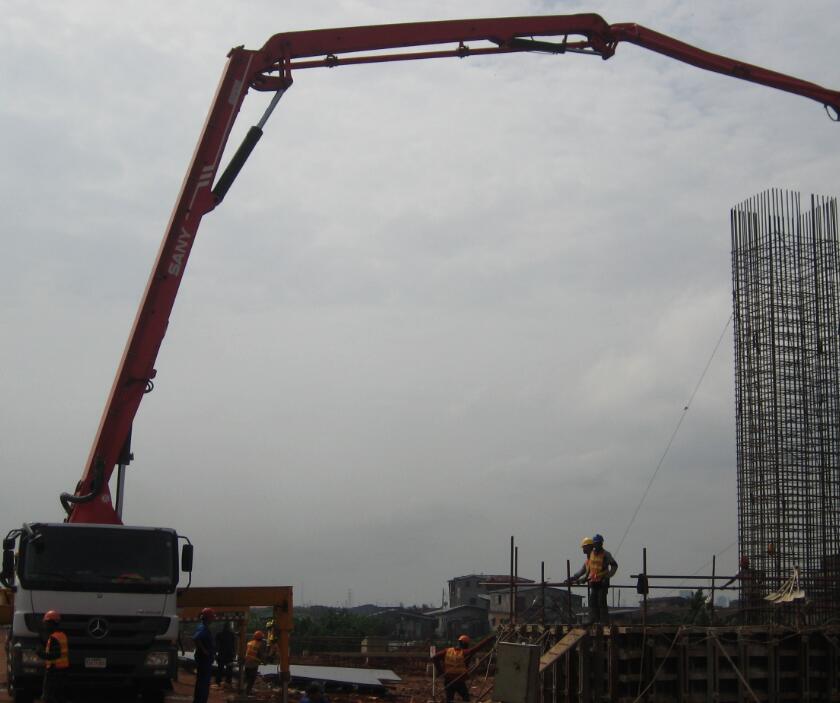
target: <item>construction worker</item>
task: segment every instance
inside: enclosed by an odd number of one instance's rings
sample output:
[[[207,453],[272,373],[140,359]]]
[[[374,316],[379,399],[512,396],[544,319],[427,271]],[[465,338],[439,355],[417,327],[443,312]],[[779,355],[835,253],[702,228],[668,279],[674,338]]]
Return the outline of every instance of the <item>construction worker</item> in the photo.
[[[252,690],[256,680],[259,666],[264,663],[266,651],[266,645],[264,641],[264,633],[260,630],[256,630],[253,635],[253,639],[247,643],[245,656],[244,667],[246,690],[246,695],[251,695]]]
[[[567,580],[562,583],[565,585],[571,585],[586,580],[589,568],[589,556],[592,551],[594,543],[591,537],[585,537],[582,540],[580,545],[585,558],[585,560],[582,566],[576,573],[571,575]]]
[[[452,703],[457,692],[463,701],[469,701],[468,677],[470,662],[474,654],[496,638],[494,633],[480,641],[475,647],[470,648],[471,639],[468,635],[463,634],[459,637],[455,646],[449,647],[435,654],[432,659],[437,670],[443,674],[447,703]]]
[[[593,546],[587,560],[588,568],[587,579],[589,586],[589,596],[590,624],[609,624],[609,614],[607,600],[610,579],[617,572],[618,564],[611,554],[603,548],[604,538],[599,534],[592,536]]]
[[[722,585],[726,588],[736,581],[739,581],[741,606],[741,622],[745,624],[756,624],[762,622],[762,607],[767,604],[764,600],[762,573],[751,567],[750,558],[746,555],[742,555],[739,560],[739,570],[737,574]]]
[[[216,648],[216,657],[217,667],[215,680],[217,686],[221,686],[223,678],[228,685],[232,685],[233,662],[235,658],[237,645],[236,637],[232,630],[230,622],[225,622],[221,631],[217,633],[215,640]]]
[[[46,703],[63,703],[65,699],[66,680],[69,667],[69,654],[68,639],[65,633],[60,630],[60,614],[54,610],[49,610],[43,617],[42,621],[46,634],[45,646],[37,651],[38,656],[45,661],[45,672],[43,686],[42,700]]]
[[[200,623],[193,636],[195,647],[194,653],[196,670],[196,677],[193,703],[207,703],[209,695],[213,661],[215,656],[214,638],[209,626],[216,618],[215,611],[209,607],[202,610],[200,616]]]
[[[329,703],[328,698],[323,693],[320,685],[315,682],[311,682],[306,688],[304,696],[300,698],[299,703]]]

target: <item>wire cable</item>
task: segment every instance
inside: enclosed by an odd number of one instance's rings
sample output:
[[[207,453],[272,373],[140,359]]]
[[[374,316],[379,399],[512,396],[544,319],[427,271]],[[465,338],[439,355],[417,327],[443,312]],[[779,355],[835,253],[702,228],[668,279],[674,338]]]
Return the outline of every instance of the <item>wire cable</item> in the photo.
[[[639,691],[637,696],[632,703],[637,703],[642,700],[654,683],[668,660],[668,657],[679,639],[683,633],[684,629],[681,625],[678,629],[670,646],[650,681],[644,689]],[[641,661],[644,663],[644,645],[643,644]],[[642,679],[640,674],[639,689],[641,689]],[[647,628],[645,628],[645,635],[647,631]]]
[[[679,419],[672,433],[641,498],[625,530],[616,550],[617,555],[620,551],[622,546],[643,505],[673,443],[681,427],[689,409],[707,373],[733,318],[732,314],[730,314],[713,350],[687,402],[683,408]]]
[[[715,554],[715,558],[720,557],[731,549],[739,543],[736,539],[720,551]],[[712,560],[711,559],[689,575],[695,576],[712,564]],[[672,591],[678,591],[684,588],[686,581],[684,580],[669,590]]]

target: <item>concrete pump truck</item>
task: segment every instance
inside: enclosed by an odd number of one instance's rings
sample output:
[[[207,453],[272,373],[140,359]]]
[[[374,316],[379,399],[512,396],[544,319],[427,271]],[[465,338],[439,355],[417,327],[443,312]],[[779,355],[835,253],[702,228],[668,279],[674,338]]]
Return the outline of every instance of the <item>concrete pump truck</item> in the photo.
[[[596,14],[583,14],[428,22],[305,31],[273,35],[259,50],[232,49],[150,276],[82,476],[73,493],[60,496],[66,515],[63,522],[32,522],[10,531],[3,541],[2,582],[13,596],[11,630],[7,640],[8,686],[17,703],[27,703],[39,694],[44,669],[37,654],[42,618],[47,610],[58,610],[69,645],[69,682],[80,685],[130,685],[147,700],[161,700],[176,672],[175,644],[179,625],[176,608],[180,572],[192,572],[192,545],[172,528],[124,526],[121,519],[125,468],[132,459],[130,440],[133,421],[143,396],[154,388],[155,362],[202,217],[219,206],[263,132],[263,126],[291,83],[293,72],[305,69],[424,59],[532,52],[587,55],[610,59],[620,42],[627,42],[700,68],[803,96],[823,104],[833,120],[840,118],[840,92],[702,50],[635,24],[609,24]],[[249,90],[272,92],[273,96],[259,123],[251,128],[225,170],[216,178],[234,121]],[[110,480],[117,467],[116,501],[111,501]]]

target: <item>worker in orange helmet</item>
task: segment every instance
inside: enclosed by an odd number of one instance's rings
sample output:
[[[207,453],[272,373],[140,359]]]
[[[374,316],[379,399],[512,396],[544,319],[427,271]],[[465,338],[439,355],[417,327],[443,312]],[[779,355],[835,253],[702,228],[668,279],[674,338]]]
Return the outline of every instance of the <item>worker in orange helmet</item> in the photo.
[[[611,553],[604,549],[604,538],[600,534],[596,534],[592,537],[593,547],[588,559],[589,608],[590,612],[590,624],[609,624],[609,612],[607,598],[610,580],[616,573],[618,565]]]
[[[246,691],[246,695],[251,695],[252,690],[256,680],[259,666],[264,663],[266,652],[266,644],[264,640],[265,636],[261,630],[256,630],[251,640],[247,643],[244,664],[244,668]]]
[[[739,582],[741,612],[740,619],[743,624],[758,624],[762,622],[764,601],[764,580],[762,572],[752,567],[749,556],[743,554],[739,560],[739,570],[735,575],[723,584],[722,588],[727,588],[735,582]]]
[[[440,651],[433,656],[432,660],[437,670],[443,674],[447,703],[453,703],[456,692],[463,701],[470,701],[468,682],[468,678],[470,662],[473,656],[488,643],[495,639],[495,633],[480,641],[475,647],[470,647],[471,641],[469,635],[463,634],[458,637],[456,645]]]
[[[54,610],[50,610],[44,614],[42,622],[47,635],[45,646],[37,651],[38,656],[45,661],[45,672],[43,686],[42,700],[46,703],[64,703],[67,674],[70,665],[68,639],[65,633],[60,630],[60,614]]]
[[[211,608],[207,607],[202,610],[200,616],[200,624],[193,635],[196,672],[196,677],[193,703],[207,703],[209,696],[213,662],[215,657],[215,645],[213,633],[210,629],[210,625],[216,618],[216,612]]]

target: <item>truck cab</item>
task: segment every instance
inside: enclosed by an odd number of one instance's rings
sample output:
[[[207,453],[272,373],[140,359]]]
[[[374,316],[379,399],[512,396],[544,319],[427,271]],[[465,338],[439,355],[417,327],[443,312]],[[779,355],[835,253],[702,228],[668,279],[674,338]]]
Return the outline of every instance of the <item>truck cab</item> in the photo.
[[[185,544],[179,561],[179,536],[173,529],[112,525],[56,523],[32,523],[10,533],[3,544],[3,581],[15,591],[12,622],[7,644],[7,682],[16,703],[27,703],[40,694],[44,667],[36,652],[43,644],[42,618],[45,612],[56,609],[61,617],[60,628],[68,637],[70,664],[68,675],[71,687],[132,687],[148,701],[162,700],[176,674],[176,647],[179,625],[176,608],[177,588],[181,570],[192,571],[192,544]]]

